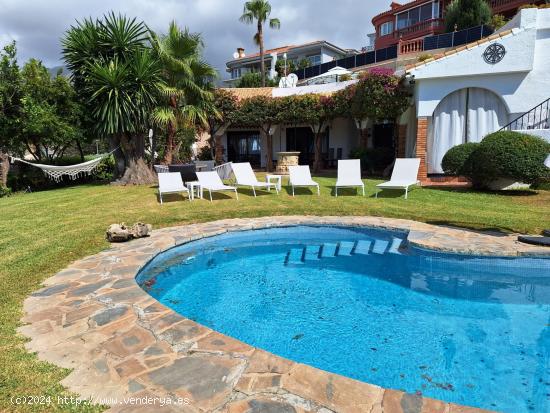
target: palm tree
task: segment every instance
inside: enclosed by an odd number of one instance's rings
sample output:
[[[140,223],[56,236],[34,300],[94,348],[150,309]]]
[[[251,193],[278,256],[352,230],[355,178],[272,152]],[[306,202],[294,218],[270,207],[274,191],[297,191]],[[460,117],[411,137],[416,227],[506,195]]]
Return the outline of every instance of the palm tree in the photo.
[[[207,127],[208,110],[213,103],[212,81],[217,75],[216,70],[202,59],[202,52],[203,44],[200,34],[189,32],[187,28],[181,30],[174,21],[171,21],[167,35],[152,34],[151,43],[156,54],[162,63],[165,86],[160,90],[164,100],[153,112],[152,119],[158,125],[167,129],[164,163],[170,164],[178,154],[181,142],[176,142],[177,131],[194,128],[197,124],[203,127]]]
[[[239,19],[242,22],[248,24],[253,24],[255,20],[257,24],[257,31],[254,37],[256,43],[260,48],[261,74],[262,84],[263,88],[266,84],[265,79],[264,43],[263,30],[263,26],[265,22],[269,20],[269,26],[273,29],[280,29],[280,22],[278,18],[270,18],[271,10],[271,4],[266,0],[252,0],[246,2],[244,6],[243,13]]]
[[[101,19],[80,21],[69,29],[62,41],[64,59],[72,73],[75,88],[82,99],[94,123],[94,130],[98,135],[108,137],[112,148],[120,147],[121,151],[115,152],[120,180],[122,184],[146,184],[154,182],[156,178],[144,161],[145,134],[149,124],[149,115],[157,104],[159,90],[164,87],[160,62],[147,45],[149,31],[143,22],[110,13]]]

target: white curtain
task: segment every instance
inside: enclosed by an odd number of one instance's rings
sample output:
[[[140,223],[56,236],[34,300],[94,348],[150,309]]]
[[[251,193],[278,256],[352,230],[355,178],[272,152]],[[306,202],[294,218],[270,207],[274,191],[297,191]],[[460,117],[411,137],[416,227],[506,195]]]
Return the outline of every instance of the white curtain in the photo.
[[[434,112],[430,135],[427,149],[428,173],[442,173],[441,161],[448,149],[464,142],[465,132],[465,119],[467,99],[467,89],[463,89],[452,93],[443,99],[439,104]]]
[[[487,134],[497,131],[506,124],[508,116],[507,110],[500,98],[489,90],[478,88],[470,88],[456,91],[444,98],[439,104],[434,112],[428,138],[428,173],[443,173],[441,166],[441,161],[446,152],[452,147],[467,142],[480,142]]]
[[[506,108],[499,97],[487,90],[478,88],[470,88],[468,98],[468,127],[467,142],[480,142],[485,136],[498,130],[504,126],[507,122],[508,114]]]

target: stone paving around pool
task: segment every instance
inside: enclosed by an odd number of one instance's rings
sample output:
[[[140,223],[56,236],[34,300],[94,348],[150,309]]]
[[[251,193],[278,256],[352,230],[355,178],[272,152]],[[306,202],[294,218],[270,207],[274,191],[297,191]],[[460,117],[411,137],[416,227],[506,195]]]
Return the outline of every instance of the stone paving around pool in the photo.
[[[224,412],[228,413],[313,412],[321,413],[340,412],[396,413],[403,412],[465,413],[481,410],[438,401],[357,381],[284,359],[221,334],[183,317],[162,305],[140,288],[135,280],[136,273],[155,255],[174,246],[197,239],[230,231],[302,224],[344,225],[407,230],[409,244],[444,251],[493,255],[549,255],[548,250],[516,243],[514,236],[493,236],[404,220],[369,217],[312,217],[299,216],[225,220],[156,230],[150,237],[115,246],[96,255],[74,262],[71,266],[45,281],[45,287],[28,297],[24,304],[25,314],[19,332],[30,338],[26,347],[41,359],[73,370],[61,383],[84,398],[118,400],[120,404],[111,404],[111,412]],[[158,398],[154,405],[124,404],[132,397],[144,401],[146,397]],[[181,404],[167,405],[167,401]]]

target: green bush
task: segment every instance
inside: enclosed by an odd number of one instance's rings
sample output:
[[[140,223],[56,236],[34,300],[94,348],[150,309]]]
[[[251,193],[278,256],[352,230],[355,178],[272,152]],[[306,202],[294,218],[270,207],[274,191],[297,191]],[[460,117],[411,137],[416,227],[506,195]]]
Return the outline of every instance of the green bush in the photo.
[[[362,168],[366,170],[371,174],[381,174],[386,167],[391,164],[395,157],[395,150],[392,148],[371,148],[367,149],[357,148],[350,151],[350,158],[355,159],[361,159]]]
[[[507,131],[500,131],[486,136],[471,156],[471,160],[473,168],[471,176],[472,183],[479,187],[486,187],[492,182],[499,178],[507,178],[529,184],[535,184],[550,178],[550,169],[543,164],[550,151],[550,143],[540,138],[531,135]]]
[[[0,186],[0,198],[10,196],[12,193],[11,189],[8,187],[6,187]]]
[[[442,160],[442,169],[446,174],[458,176],[471,176],[473,171],[472,155],[479,145],[479,143],[468,142],[464,144],[458,145],[451,148],[444,156]]]

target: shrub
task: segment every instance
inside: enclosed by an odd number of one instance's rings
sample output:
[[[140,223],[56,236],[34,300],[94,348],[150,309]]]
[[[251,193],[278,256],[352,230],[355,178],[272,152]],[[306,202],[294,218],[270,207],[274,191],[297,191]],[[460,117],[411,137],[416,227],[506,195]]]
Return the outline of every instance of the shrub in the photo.
[[[0,186],[0,198],[10,196],[12,193],[11,189],[8,187],[6,187]]]
[[[499,178],[507,178],[529,184],[536,184],[550,177],[550,169],[543,164],[550,151],[550,143],[540,138],[531,135],[507,131],[500,131],[486,136],[471,156],[473,169],[471,177],[473,185],[480,187],[486,187],[492,182]]]
[[[472,155],[479,145],[480,144],[471,142],[452,147],[444,156],[442,160],[442,165],[443,171],[447,174],[458,176],[464,176],[471,177],[473,170]]]

